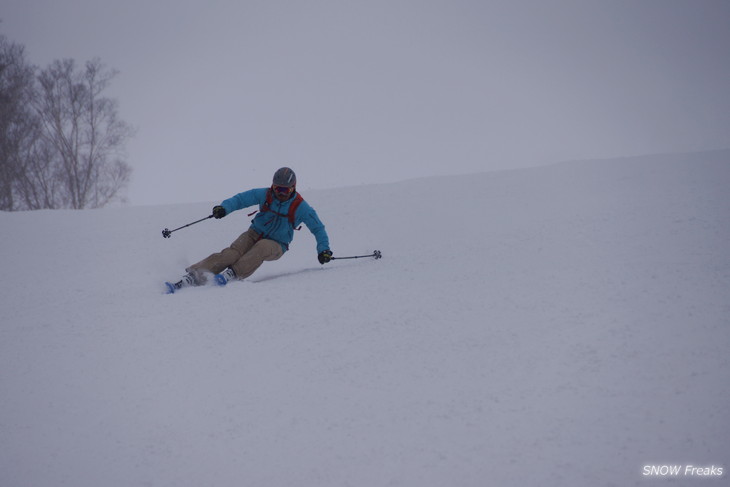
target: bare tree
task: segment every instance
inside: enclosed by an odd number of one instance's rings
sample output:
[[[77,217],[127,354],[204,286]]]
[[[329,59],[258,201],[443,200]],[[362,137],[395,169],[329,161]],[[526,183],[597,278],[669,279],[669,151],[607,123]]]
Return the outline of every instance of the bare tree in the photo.
[[[17,186],[23,178],[29,155],[32,151],[38,135],[36,118],[30,107],[34,95],[33,91],[35,74],[35,68],[26,62],[23,46],[10,42],[0,34],[0,210],[11,211],[24,207],[23,202],[17,199]]]
[[[132,128],[118,118],[116,101],[102,95],[117,72],[106,69],[98,58],[86,63],[84,69],[77,70],[73,60],[54,61],[49,67],[41,71],[26,62],[23,46],[8,41],[4,36],[0,35],[0,210],[11,211],[21,209],[62,208],[90,208],[101,207],[116,199],[122,199],[122,192],[130,181],[131,169],[124,159],[124,145],[132,133]]]
[[[33,153],[32,181],[27,182],[41,194],[30,196],[30,191],[25,191],[26,202],[30,207],[72,208],[76,209],[101,207],[120,197],[120,193],[128,184],[131,174],[131,168],[124,160],[124,144],[133,132],[130,126],[118,118],[116,101],[101,95],[117,72],[107,70],[98,58],[87,62],[83,71],[77,71],[73,60],[68,59],[54,62],[38,75],[38,94],[33,104],[40,121],[40,140]]]
[[[52,209],[65,207],[63,203],[66,199],[62,197],[64,193],[59,176],[59,172],[57,164],[58,157],[55,149],[42,138],[40,134],[39,123],[32,128],[35,132],[34,142],[22,156],[22,169],[15,182],[14,188],[19,200],[19,207],[25,209]]]

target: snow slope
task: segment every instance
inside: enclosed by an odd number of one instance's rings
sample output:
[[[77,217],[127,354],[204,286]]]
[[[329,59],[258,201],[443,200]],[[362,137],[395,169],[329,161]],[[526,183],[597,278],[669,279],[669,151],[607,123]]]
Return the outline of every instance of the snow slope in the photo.
[[[730,459],[730,151],[715,152],[561,164],[549,167],[304,193],[326,223],[335,256],[382,250],[384,258],[317,264],[314,239],[306,229],[296,235],[291,251],[278,262],[266,264],[248,281],[163,295],[161,281],[178,277],[185,266],[229,244],[248,225],[245,211],[183,229],[164,240],[159,232],[206,216],[214,203],[95,210],[0,213],[2,324],[0,328],[0,486],[323,486],[645,485],[644,464],[723,465],[726,484]],[[704,484],[707,479],[681,478],[682,485]],[[266,183],[242,183],[241,190]]]

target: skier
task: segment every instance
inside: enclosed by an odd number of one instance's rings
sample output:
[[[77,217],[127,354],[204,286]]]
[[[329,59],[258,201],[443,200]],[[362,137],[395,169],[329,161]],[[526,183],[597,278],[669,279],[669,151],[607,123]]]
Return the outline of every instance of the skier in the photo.
[[[212,216],[217,219],[222,218],[234,211],[251,206],[258,205],[259,209],[248,230],[242,234],[228,247],[219,252],[211,255],[186,269],[187,274],[175,284],[166,283],[170,293],[183,287],[201,285],[207,282],[207,274],[213,274],[216,282],[220,285],[224,285],[231,280],[248,278],[265,261],[273,261],[279,259],[288,249],[288,245],[292,241],[294,229],[301,223],[305,223],[316,239],[318,259],[321,264],[329,263],[333,255],[329,248],[329,240],[324,225],[313,208],[296,192],[296,176],[293,170],[287,167],[283,167],[275,171],[271,188],[258,188],[242,192],[215,206],[212,211]]]

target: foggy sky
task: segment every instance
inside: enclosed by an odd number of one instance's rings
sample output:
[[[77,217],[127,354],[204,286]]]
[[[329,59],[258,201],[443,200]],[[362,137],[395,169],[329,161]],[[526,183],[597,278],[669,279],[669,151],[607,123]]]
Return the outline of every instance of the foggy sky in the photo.
[[[225,0],[186,1],[174,0],[0,0],[0,33],[25,46],[28,60],[44,68],[53,59],[72,58],[81,64],[95,56],[119,72],[107,93],[119,101],[121,117],[138,130],[128,145],[128,160],[135,170],[128,196],[132,205],[220,200],[240,191],[269,184],[274,170],[284,164],[296,169],[300,189],[345,186],[434,175],[468,173],[566,160],[730,148],[730,2],[723,0],[536,0],[532,1],[412,0],[329,1]]]

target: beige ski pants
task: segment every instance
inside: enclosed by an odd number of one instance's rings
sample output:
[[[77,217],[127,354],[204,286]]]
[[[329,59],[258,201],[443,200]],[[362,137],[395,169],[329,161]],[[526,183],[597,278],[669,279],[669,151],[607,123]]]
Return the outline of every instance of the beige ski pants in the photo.
[[[278,242],[268,239],[262,239],[258,233],[250,228],[242,234],[228,247],[217,253],[212,254],[201,261],[189,267],[186,271],[195,273],[198,278],[205,281],[204,272],[210,272],[217,275],[228,267],[232,268],[239,279],[245,279],[254,273],[264,261],[273,261],[279,259],[284,253],[282,247]]]

